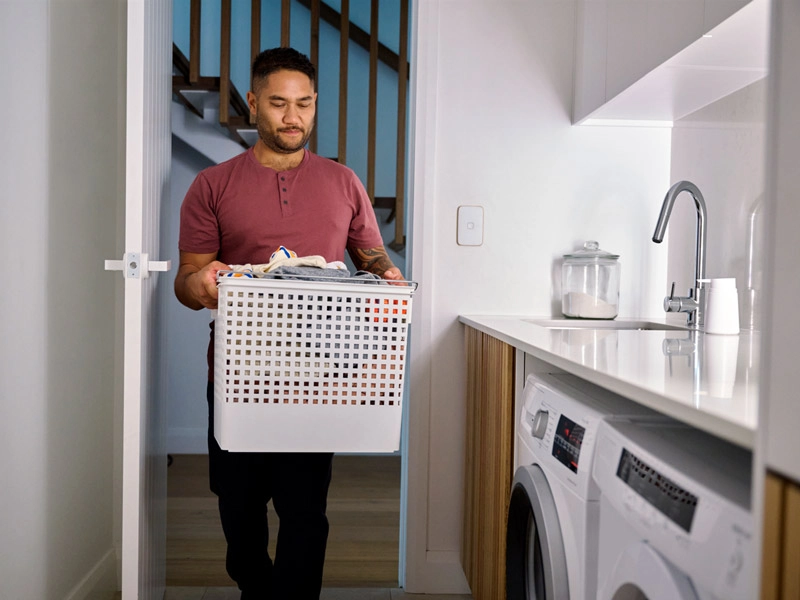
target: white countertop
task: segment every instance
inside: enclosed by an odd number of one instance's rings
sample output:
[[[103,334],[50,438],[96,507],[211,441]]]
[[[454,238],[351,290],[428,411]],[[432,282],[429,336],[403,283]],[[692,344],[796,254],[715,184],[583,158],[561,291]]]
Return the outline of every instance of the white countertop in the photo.
[[[527,321],[532,320],[551,320],[550,317],[521,316],[461,315],[461,322],[507,343],[563,370],[660,412],[751,450],[754,444],[758,409],[758,333],[743,331],[737,336],[712,335],[685,330],[587,329],[568,329],[548,328]],[[565,325],[581,324],[579,320],[564,320]],[[616,319],[616,323],[624,324],[628,319]]]

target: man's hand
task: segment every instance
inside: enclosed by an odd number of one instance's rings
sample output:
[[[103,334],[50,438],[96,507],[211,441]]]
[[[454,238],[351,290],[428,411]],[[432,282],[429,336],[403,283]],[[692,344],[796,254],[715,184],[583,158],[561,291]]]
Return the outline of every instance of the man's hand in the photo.
[[[213,261],[186,279],[193,298],[203,307],[216,310],[218,302],[217,273],[221,270],[230,270],[229,266],[218,261]]]
[[[222,270],[229,270],[229,266],[216,260],[216,254],[196,254],[180,252],[180,264],[175,281],[175,294],[179,301],[186,306],[195,310],[199,310],[203,308],[216,309],[218,299],[217,280],[217,273]]]
[[[400,281],[404,280],[402,272],[393,264],[383,246],[369,249],[349,249],[349,253],[356,269],[371,272],[389,281]]]
[[[393,266],[382,273],[381,276],[383,279],[391,281],[401,281],[405,279],[402,273],[399,268]]]

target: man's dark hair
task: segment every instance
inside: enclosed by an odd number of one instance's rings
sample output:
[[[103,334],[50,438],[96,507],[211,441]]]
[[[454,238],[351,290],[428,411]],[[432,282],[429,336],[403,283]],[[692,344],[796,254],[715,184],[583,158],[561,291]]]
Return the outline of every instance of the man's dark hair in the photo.
[[[252,66],[252,82],[253,92],[257,90],[270,74],[280,70],[292,70],[306,74],[309,78],[313,87],[315,88],[316,74],[316,69],[307,56],[292,48],[286,47],[279,47],[262,51],[255,59]]]

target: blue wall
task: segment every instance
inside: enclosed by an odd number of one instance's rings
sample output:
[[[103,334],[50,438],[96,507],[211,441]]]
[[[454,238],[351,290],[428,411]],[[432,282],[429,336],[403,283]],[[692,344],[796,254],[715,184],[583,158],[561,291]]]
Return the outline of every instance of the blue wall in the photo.
[[[321,21],[318,75],[318,110],[317,114],[318,154],[335,158],[338,151],[339,67],[339,31]],[[366,185],[367,163],[369,53],[351,41],[348,54],[348,102],[347,163]],[[378,105],[376,147],[376,196],[395,196],[397,123],[397,73],[379,62],[378,73]],[[234,0],[232,4],[231,61],[231,79],[243,97],[249,88],[250,50],[250,2]],[[201,44],[200,71],[203,76],[219,76],[220,0],[203,0],[201,16]],[[399,2],[395,0],[381,0],[379,12],[379,36],[382,43],[397,54],[399,47]],[[261,48],[280,46],[280,0],[262,0]],[[297,2],[293,2],[291,10],[291,45],[305,54],[310,54],[310,12]],[[173,38],[177,46],[188,57],[190,0],[174,0]],[[350,0],[350,21],[365,31],[370,29],[370,0]],[[339,0],[329,0],[326,4],[339,12],[341,4]]]

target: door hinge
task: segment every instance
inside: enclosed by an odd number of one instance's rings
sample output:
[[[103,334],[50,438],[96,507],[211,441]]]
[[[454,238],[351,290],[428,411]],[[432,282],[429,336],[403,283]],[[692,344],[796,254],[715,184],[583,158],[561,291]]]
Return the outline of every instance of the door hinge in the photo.
[[[135,279],[148,277],[151,271],[156,271],[165,272],[171,270],[171,260],[163,261],[149,261],[147,253],[129,252],[124,255],[122,260],[105,260],[105,270],[114,271],[122,271],[123,278],[131,278]]]

